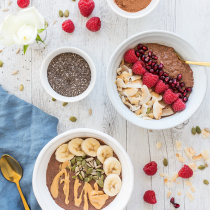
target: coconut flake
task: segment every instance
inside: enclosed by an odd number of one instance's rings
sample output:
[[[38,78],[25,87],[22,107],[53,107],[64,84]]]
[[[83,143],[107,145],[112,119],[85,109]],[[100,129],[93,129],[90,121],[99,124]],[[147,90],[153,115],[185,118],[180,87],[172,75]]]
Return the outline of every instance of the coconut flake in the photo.
[[[170,116],[170,115],[174,114],[173,110],[169,108],[165,109],[163,109],[162,113],[162,117],[166,116]]]
[[[179,177],[178,172],[176,171],[172,174],[171,179],[171,181],[175,183],[177,178]]]
[[[177,150],[182,150],[181,143],[182,142],[180,142],[177,140],[176,139],[175,146]]]
[[[158,121],[161,117],[162,113],[162,107],[158,102],[157,100],[156,100],[153,106],[153,112],[154,116]]]
[[[139,105],[140,99],[140,97],[128,97],[129,100],[131,104],[138,105]]]
[[[201,131],[202,137],[203,138],[205,139],[209,137],[209,132],[205,129],[204,129]]]
[[[177,160],[180,162],[184,163],[185,162],[185,158],[180,156]]]
[[[136,88],[128,88],[130,89],[126,89],[123,91],[126,96],[133,96],[137,93],[138,89]]]
[[[163,177],[170,178],[170,176],[164,173],[160,173],[160,176]]]
[[[142,89],[141,87],[142,93],[142,95],[140,103],[143,104],[145,104],[150,100],[151,96],[151,95],[146,85],[143,85]]]
[[[171,198],[170,197],[172,193],[173,192],[169,191],[167,193],[167,198]]]
[[[179,196],[182,194],[182,190],[178,190],[177,193]]]
[[[186,155],[191,159],[193,158],[193,157],[196,153],[195,149],[194,151],[192,147],[188,147],[190,148],[185,148],[184,150]]]
[[[161,141],[160,143],[159,141],[156,145],[156,148],[159,150],[162,145]]]
[[[205,161],[207,159],[209,155],[209,151],[207,150],[203,150],[201,153],[202,156]]]
[[[189,165],[189,166],[192,170],[197,171],[197,166],[195,162],[194,162],[190,164]]]
[[[172,188],[173,184],[171,181],[168,181],[167,185],[168,189]]]
[[[143,77],[140,75],[133,75],[135,76],[131,76],[130,78],[132,81],[139,80]]]
[[[150,117],[143,117],[143,120],[154,120]]]
[[[152,102],[155,103],[157,101],[163,100],[162,99],[162,95],[160,95],[154,92],[151,93],[152,98]]]
[[[188,181],[185,181],[185,185],[189,186],[190,188],[192,185],[192,183]]]
[[[126,85],[126,87],[129,88],[142,88],[142,81],[140,80],[134,80],[136,81],[128,82]]]
[[[191,159],[194,161],[198,161],[202,159],[202,155],[201,154],[196,156],[195,156]]]
[[[141,108],[141,112],[142,114],[146,114],[147,112],[147,108],[149,107],[145,104],[143,104]]]
[[[117,87],[126,88],[126,86],[124,82],[121,78],[118,78],[116,82],[117,83]]]
[[[188,191],[186,194],[186,195],[191,202],[195,199],[194,198],[192,195],[192,193],[191,195]]]
[[[189,189],[194,193],[195,192],[195,188],[193,186]]]

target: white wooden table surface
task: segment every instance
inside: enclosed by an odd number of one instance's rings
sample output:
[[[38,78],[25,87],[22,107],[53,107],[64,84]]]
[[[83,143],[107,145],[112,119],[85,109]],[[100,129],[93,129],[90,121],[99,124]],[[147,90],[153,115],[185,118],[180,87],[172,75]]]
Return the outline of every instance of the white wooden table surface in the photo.
[[[0,44],[0,49],[4,49],[0,56],[0,60],[4,61],[4,66],[0,70],[0,84],[9,92],[35,105],[45,112],[59,118],[58,134],[70,129],[86,127],[96,129],[104,132],[116,138],[123,146],[127,151],[134,164],[135,172],[135,182],[133,194],[127,206],[127,210],[137,210],[141,209],[152,210],[168,210],[174,208],[166,197],[168,188],[164,186],[163,178],[159,176],[159,172],[171,173],[181,168],[182,164],[176,160],[175,155],[176,151],[174,144],[176,139],[182,142],[183,148],[192,146],[198,153],[206,148],[210,148],[210,139],[203,140],[201,136],[192,136],[190,131],[192,127],[198,125],[203,128],[210,127],[209,121],[210,113],[210,91],[208,90],[204,101],[199,109],[189,121],[188,125],[181,125],[180,129],[176,128],[162,131],[151,131],[137,127],[124,119],[116,111],[109,100],[106,89],[105,80],[105,74],[108,61],[116,47],[125,39],[138,32],[156,29],[161,30],[165,30],[177,33],[192,43],[202,56],[203,60],[210,61],[210,5],[209,0],[161,0],[157,8],[150,14],[142,19],[134,20],[130,20],[117,16],[108,6],[106,0],[95,0],[96,6],[91,16],[99,16],[102,21],[102,27],[100,31],[96,33],[92,33],[85,28],[87,19],[80,15],[77,4],[78,0],[75,2],[71,0],[32,0],[31,5],[34,5],[45,17],[49,24],[48,33],[50,37],[50,42],[46,48],[38,51],[29,49],[24,56],[22,52],[17,55],[14,53],[19,46],[6,47]],[[53,102],[50,95],[48,95],[42,87],[39,75],[41,65],[43,60],[51,51],[63,46],[73,46],[81,49],[88,53],[95,63],[97,71],[97,79],[95,87],[89,96],[80,102],[69,104],[64,108],[60,101]],[[195,177],[193,183],[197,192],[193,194],[195,198],[194,202],[190,202],[184,193],[180,196],[177,195],[177,189],[184,189],[189,192],[189,187],[185,186],[183,181],[181,185],[177,185],[172,188],[173,195],[178,203],[181,205],[180,210],[210,210],[210,186],[203,185],[203,179],[210,179],[210,167],[203,171],[199,171]],[[58,17],[58,12],[61,8],[64,12],[67,8],[70,12],[70,18],[75,24],[76,29],[73,34],[67,34],[61,30],[61,25],[65,18]],[[151,160],[155,160],[158,164],[158,174],[152,177],[146,176],[143,171],[143,166]],[[142,198],[145,191],[151,189],[156,192],[157,200],[157,205],[152,205],[146,204]],[[14,0],[8,12],[0,12],[1,23],[5,16],[12,12],[17,12]],[[164,157],[168,159],[169,163],[169,167],[164,167],[162,162]],[[69,116],[74,116],[78,119],[76,123],[69,121]],[[162,146],[160,150],[156,149],[156,142],[161,142]],[[25,87],[22,92],[18,90],[21,83]],[[91,108],[93,112],[92,116],[89,116],[88,111]],[[15,70],[20,72],[16,75],[10,75]],[[53,25],[53,20],[57,20],[57,24]]]

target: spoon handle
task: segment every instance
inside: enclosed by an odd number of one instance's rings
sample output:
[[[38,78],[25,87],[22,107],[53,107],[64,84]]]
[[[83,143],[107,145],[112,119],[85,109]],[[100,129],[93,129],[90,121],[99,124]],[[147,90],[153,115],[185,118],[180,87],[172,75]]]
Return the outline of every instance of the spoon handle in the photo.
[[[23,204],[25,208],[25,210],[30,210],[30,209],[26,201],[21,189],[19,182],[16,183],[16,184],[21,197]]]
[[[199,62],[189,61],[185,61],[186,64],[190,64],[197,65],[210,67],[210,62]]]

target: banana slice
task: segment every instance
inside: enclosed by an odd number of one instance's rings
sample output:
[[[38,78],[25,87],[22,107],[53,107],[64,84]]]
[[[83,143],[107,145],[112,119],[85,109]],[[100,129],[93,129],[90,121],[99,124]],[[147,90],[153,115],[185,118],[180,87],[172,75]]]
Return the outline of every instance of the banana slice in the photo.
[[[102,163],[104,163],[105,160],[110,157],[113,157],[113,151],[111,147],[106,145],[102,146],[100,146],[97,151],[97,156],[98,160]]]
[[[88,155],[94,157],[98,156],[97,155],[97,151],[100,146],[100,144],[96,139],[92,138],[86,138],[88,139],[84,140],[81,146],[82,150]]]
[[[74,154],[71,153],[68,149],[68,144],[64,144],[60,146],[59,146],[55,153],[56,160],[60,162],[63,162],[68,161],[72,159],[73,159],[74,155]]]
[[[122,182],[120,178],[117,174],[111,174],[107,176],[104,182],[104,186],[103,189],[106,194],[110,196],[114,196],[118,194],[120,192],[122,184]]]
[[[76,138],[72,140],[71,140],[68,145],[68,148],[71,153],[77,156],[81,156],[85,155],[85,152],[82,150],[81,145],[84,141],[84,140],[80,138]]]
[[[111,174],[115,174],[120,175],[120,174],[122,170],[121,163],[114,157],[110,157],[104,161],[103,167],[104,171],[107,176]]]

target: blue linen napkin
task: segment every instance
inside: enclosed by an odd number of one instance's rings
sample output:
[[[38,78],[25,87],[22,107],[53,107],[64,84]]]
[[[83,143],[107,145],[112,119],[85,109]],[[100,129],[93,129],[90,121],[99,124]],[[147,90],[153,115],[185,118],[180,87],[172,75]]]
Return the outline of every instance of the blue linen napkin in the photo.
[[[32,187],[32,177],[34,165],[37,157],[42,148],[53,138],[57,135],[57,129],[58,119],[45,113],[36,107],[31,104],[24,101],[18,98],[13,95],[9,94],[0,86],[0,157],[4,154],[8,154],[15,158],[19,162],[22,167],[23,171],[23,176],[20,182],[21,187],[24,195],[29,206],[31,210],[39,210],[41,209],[38,204],[34,195]],[[6,180],[0,172],[0,210],[25,210],[23,205],[15,183],[10,182]]]

